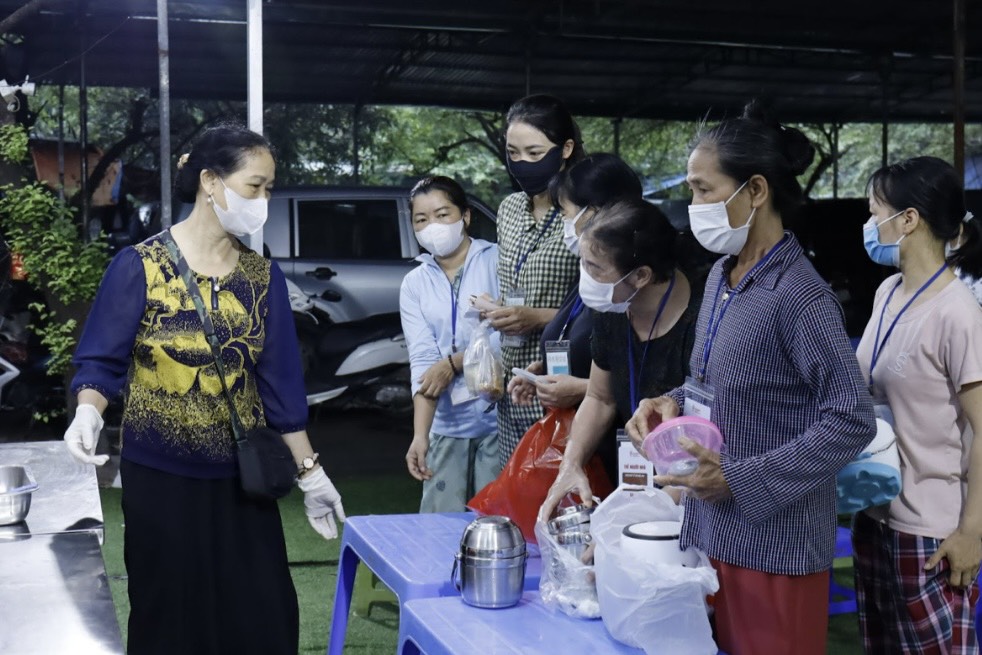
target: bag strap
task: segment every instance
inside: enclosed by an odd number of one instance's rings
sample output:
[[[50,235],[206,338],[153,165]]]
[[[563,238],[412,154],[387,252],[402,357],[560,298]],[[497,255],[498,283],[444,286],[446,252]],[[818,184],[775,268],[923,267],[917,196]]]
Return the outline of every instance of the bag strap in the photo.
[[[210,347],[224,394],[229,406],[233,433],[236,442],[242,443],[246,441],[245,432],[235,406],[233,398],[227,386],[224,366],[221,354],[221,348],[211,318],[206,309],[200,290],[186,261],[168,229],[162,232],[162,239],[188,291],[202,324],[207,341]]]

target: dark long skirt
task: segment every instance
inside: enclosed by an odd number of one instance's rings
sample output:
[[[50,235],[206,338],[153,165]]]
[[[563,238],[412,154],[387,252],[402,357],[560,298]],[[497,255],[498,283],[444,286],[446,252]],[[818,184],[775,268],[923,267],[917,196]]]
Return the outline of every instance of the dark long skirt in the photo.
[[[223,654],[297,655],[299,624],[297,596],[289,570],[281,519],[276,502],[251,502],[240,491],[237,479],[203,480],[173,475],[124,460],[121,464],[122,504],[125,523],[124,552],[131,608],[128,627],[128,655],[216,655]]]

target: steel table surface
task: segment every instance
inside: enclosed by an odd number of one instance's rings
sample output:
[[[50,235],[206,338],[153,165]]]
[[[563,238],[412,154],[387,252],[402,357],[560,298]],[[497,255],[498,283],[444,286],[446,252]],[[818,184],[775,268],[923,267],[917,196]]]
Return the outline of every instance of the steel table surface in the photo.
[[[55,653],[69,653],[83,655],[123,654],[124,650],[97,534],[89,532],[70,532],[61,534],[8,536],[0,539],[0,653],[7,655],[51,655]]]
[[[0,444],[0,465],[15,465],[26,466],[40,487],[33,494],[30,508],[25,522],[17,525],[0,527],[0,539],[6,533],[27,531],[32,535],[55,534],[69,532],[95,532],[101,542],[104,537],[103,515],[94,465],[82,465],[69,454],[63,441],[45,441]]]
[[[450,577],[455,554],[459,551],[460,539],[466,526],[478,516],[473,513],[375,515],[349,517],[344,525],[328,654],[342,655],[356,570],[359,562],[364,563],[399,598],[400,612],[407,601],[422,598],[459,595]],[[541,558],[529,556],[525,579],[525,589],[537,589],[541,572]]]

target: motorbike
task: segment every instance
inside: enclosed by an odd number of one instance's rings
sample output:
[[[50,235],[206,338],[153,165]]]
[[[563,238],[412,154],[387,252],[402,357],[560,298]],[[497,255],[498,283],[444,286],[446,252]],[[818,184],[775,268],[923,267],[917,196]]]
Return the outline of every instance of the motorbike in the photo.
[[[408,350],[398,314],[375,315],[361,320],[339,323],[332,319],[327,301],[308,295],[288,278],[287,286],[300,346],[308,406],[326,404],[343,408],[367,407],[399,412],[408,411],[412,407]]]
[[[19,311],[9,309],[0,314],[0,407],[6,423],[33,425],[36,415],[49,416],[63,412],[65,404],[65,388],[61,376],[48,375],[47,366],[50,356],[29,332],[30,312],[26,310]]]

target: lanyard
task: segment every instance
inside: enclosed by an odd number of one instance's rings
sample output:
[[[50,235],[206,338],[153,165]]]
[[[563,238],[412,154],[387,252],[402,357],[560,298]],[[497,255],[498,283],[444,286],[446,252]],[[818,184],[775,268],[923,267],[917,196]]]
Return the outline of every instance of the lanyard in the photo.
[[[573,304],[570,312],[557,339],[562,342],[564,340],[568,329],[582,311],[584,307],[584,304],[578,294],[577,297]]]
[[[707,327],[707,334],[705,342],[701,368],[698,376],[699,382],[705,378],[709,360],[719,327],[733,297],[737,295],[737,291],[727,291],[723,293],[723,301],[718,318],[715,313],[720,298],[719,289],[726,287],[726,271],[721,271],[721,282],[717,289]],[[735,288],[739,288],[745,280],[751,279],[755,272],[762,268],[769,260],[784,242],[786,238],[782,238],[779,242],[772,247],[757,264],[752,267],[741,279]]]
[[[947,263],[944,263],[917,291],[900,310],[893,319],[881,342],[880,337],[884,317],[887,308],[896,290],[902,283],[902,278],[898,280],[894,287],[891,290],[882,308],[878,324],[876,336],[873,346],[873,351],[870,369],[870,382],[872,386],[873,372],[879,360],[886,342],[891,335],[898,321],[903,314],[919,296],[942,274],[947,267]]]
[[[558,209],[554,208],[550,216],[536,236],[530,248],[521,255],[516,263],[514,270],[515,280],[515,286],[517,287],[520,273],[531,253],[535,251],[543,237],[553,223],[555,219],[560,213]]]
[[[456,340],[457,316],[458,298],[463,280],[463,272],[468,262],[465,262],[455,276],[453,281],[447,278],[450,286],[451,295],[451,317],[452,339],[452,352],[457,353]],[[454,286],[454,280],[457,280],[459,282],[456,288]]]
[[[645,369],[645,363],[649,348],[656,325],[664,310],[674,287],[675,275],[673,271],[668,287],[659,304],[654,320],[651,325],[643,351],[639,375],[635,373],[633,346],[634,337],[630,320],[628,317],[627,326],[629,379],[630,389],[630,397],[632,412],[637,411],[638,405],[638,391],[641,386]]]

